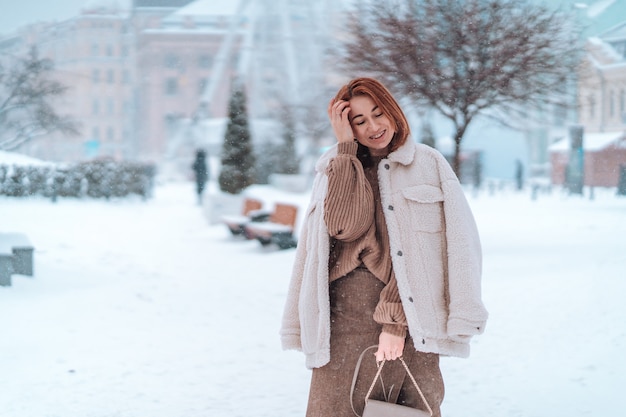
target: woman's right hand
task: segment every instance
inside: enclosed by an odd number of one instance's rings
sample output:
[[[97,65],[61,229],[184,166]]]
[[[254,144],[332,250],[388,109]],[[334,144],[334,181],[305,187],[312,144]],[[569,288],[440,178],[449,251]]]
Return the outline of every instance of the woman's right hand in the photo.
[[[339,100],[331,99],[327,110],[331,125],[335,135],[339,143],[346,142],[350,142],[354,141],[354,136],[348,116],[350,109],[349,102],[344,100]]]

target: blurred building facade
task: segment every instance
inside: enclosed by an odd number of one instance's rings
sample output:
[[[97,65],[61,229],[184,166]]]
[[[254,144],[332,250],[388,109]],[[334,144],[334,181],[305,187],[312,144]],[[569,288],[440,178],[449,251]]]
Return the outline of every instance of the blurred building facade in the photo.
[[[42,54],[53,59],[56,67],[55,77],[71,88],[58,105],[58,113],[73,116],[80,123],[81,135],[74,138],[55,134],[28,143],[20,151],[40,158],[64,161],[73,161],[99,157],[146,160],[159,163],[184,155],[190,156],[197,145],[208,148],[213,156],[218,154],[225,125],[232,82],[236,78],[245,83],[255,142],[280,139],[282,113],[288,109],[297,122],[300,142],[314,151],[334,142],[329,133],[324,104],[346,78],[330,70],[325,59],[331,40],[346,35],[339,32],[345,25],[347,0],[239,0],[225,1],[203,0],[134,0],[129,11],[107,5],[85,8],[74,18],[54,24],[38,23],[23,28],[17,33],[0,41],[0,52],[15,55],[26,52],[30,45],[37,45]],[[567,138],[568,127],[573,123],[582,124],[586,133],[624,130],[624,92],[623,37],[624,28],[614,23],[626,6],[626,0],[596,1],[582,9],[582,2],[556,0],[548,2],[578,8],[588,30],[586,36],[596,36],[587,43],[589,67],[594,75],[578,86],[578,108],[576,112],[562,108],[546,109],[543,120],[526,126],[525,132],[505,132],[523,136],[528,150],[528,173],[546,175],[551,169],[551,145]],[[475,144],[475,150],[485,150],[483,164],[487,168],[507,150],[499,150],[496,158],[490,156],[491,138]],[[468,132],[468,147],[472,145],[472,136],[486,136],[483,128],[480,133]],[[511,161],[519,157],[520,151],[508,145],[510,154]],[[411,118],[415,128],[419,123],[420,115]]]
[[[159,163],[198,146],[217,146],[206,142],[208,135],[214,143],[223,131],[233,79],[241,79],[248,91],[250,115],[267,137],[275,137],[281,112],[288,107],[303,112],[307,104],[324,102],[330,91],[326,87],[331,73],[324,69],[322,55],[327,46],[324,42],[329,33],[327,25],[332,21],[329,10],[338,8],[337,2],[322,0],[313,3],[299,0],[234,0],[226,2],[207,0],[133,0],[131,10],[123,10],[105,3],[83,9],[79,15],[62,22],[33,24],[20,29],[16,34],[0,41],[0,52],[18,57],[35,44],[42,56],[52,59],[55,66],[54,77],[70,88],[58,105],[58,114],[71,116],[79,123],[81,134],[74,138],[53,134],[28,142],[19,151],[41,158],[68,162],[98,157],[147,160]]]
[[[622,131],[626,130],[626,20],[620,24],[595,37],[588,38],[586,45],[586,53],[580,79],[578,99],[579,113],[579,123],[584,126],[586,132],[601,132]]]
[[[120,158],[128,151],[127,147],[134,142],[132,110],[134,106],[133,87],[134,68],[133,61],[133,34],[127,18],[119,10],[86,9],[80,16],[55,24],[40,23],[26,27],[13,37],[10,48],[3,42],[2,52],[16,56],[23,55],[32,45],[36,45],[39,55],[50,59],[55,63],[53,77],[69,88],[63,98],[54,103],[58,114],[71,116],[78,124],[81,135],[75,138],[55,133],[32,141],[23,146],[23,151],[35,156],[56,160],[75,160],[99,154]]]
[[[236,60],[238,56],[246,21],[237,17],[241,12],[239,1],[225,2],[195,1],[174,10],[164,11],[160,8],[148,7],[134,7],[131,19],[135,28],[136,39],[137,97],[137,111],[139,115],[135,127],[138,138],[138,154],[158,162],[178,151],[174,142],[179,141],[186,121],[204,118],[224,118],[227,114],[227,105]],[[210,85],[212,89],[211,97],[203,101],[203,97]],[[193,154],[193,149],[188,149],[188,155]]]
[[[621,166],[626,166],[626,20],[596,36],[588,38],[585,47],[585,54],[578,83],[578,122],[583,131],[581,149],[583,160],[584,185],[590,186],[617,187]],[[549,146],[552,171],[552,182],[557,185],[566,183],[572,153],[577,152],[571,138],[566,136]]]

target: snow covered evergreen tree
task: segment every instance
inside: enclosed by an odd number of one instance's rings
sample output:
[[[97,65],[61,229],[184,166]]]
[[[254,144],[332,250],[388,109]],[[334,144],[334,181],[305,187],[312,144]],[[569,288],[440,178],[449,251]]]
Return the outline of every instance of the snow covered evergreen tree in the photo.
[[[255,181],[255,158],[254,156],[246,106],[246,97],[244,87],[235,83],[229,104],[229,120],[223,143],[221,162],[221,170],[218,180],[221,190],[231,194],[237,194]]]

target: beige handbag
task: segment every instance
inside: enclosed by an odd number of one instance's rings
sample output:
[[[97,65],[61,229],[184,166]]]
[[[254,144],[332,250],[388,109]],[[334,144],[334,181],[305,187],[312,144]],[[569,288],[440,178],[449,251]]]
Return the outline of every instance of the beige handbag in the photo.
[[[356,416],[360,417],[431,417],[433,413],[431,408],[423,393],[402,357],[399,358],[417,391],[429,412],[385,401],[375,400],[369,399],[372,391],[377,381],[380,377],[385,361],[384,359],[380,364],[377,364],[378,369],[373,381],[365,397],[365,405],[362,416],[357,413],[354,407],[353,400],[353,394],[362,359],[366,351],[378,346],[370,346],[361,353],[356,365],[350,393],[350,398],[352,409]]]

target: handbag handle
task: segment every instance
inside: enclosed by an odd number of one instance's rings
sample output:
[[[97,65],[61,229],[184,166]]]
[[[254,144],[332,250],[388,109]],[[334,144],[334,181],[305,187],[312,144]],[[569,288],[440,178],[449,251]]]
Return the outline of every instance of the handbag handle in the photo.
[[[360,356],[355,367],[350,393],[351,406],[354,413],[357,417],[362,417],[355,411],[353,400],[353,395],[356,382],[360,368],[361,362],[364,356],[365,352],[373,348],[377,348],[376,344],[365,349]],[[399,359],[403,365],[412,382],[426,406],[430,415],[433,416],[433,411],[411,372],[403,358],[399,356]],[[377,362],[377,372],[373,380],[365,397],[365,403],[368,400],[374,387],[376,382],[380,376],[385,362],[384,358],[380,365]]]

